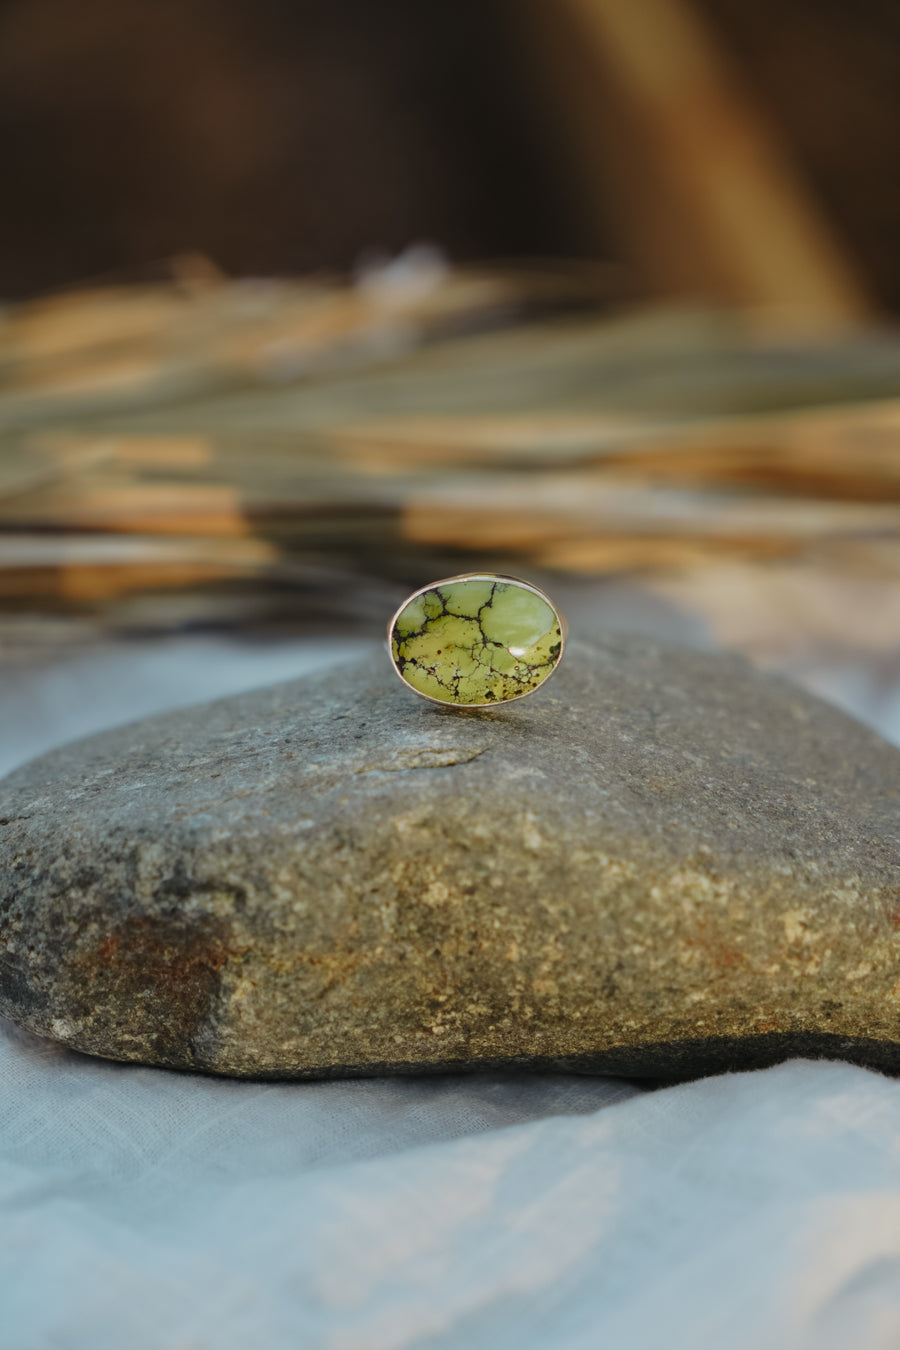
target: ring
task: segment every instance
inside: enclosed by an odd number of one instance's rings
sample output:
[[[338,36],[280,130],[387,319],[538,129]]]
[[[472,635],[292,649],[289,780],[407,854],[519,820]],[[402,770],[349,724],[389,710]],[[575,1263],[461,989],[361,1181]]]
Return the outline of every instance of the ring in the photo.
[[[408,687],[431,702],[469,708],[489,708],[531,695],[554,673],[562,658],[566,633],[565,619],[546,594],[535,586],[515,577],[476,571],[447,578],[417,590],[404,601],[388,624],[388,647],[394,669]]]

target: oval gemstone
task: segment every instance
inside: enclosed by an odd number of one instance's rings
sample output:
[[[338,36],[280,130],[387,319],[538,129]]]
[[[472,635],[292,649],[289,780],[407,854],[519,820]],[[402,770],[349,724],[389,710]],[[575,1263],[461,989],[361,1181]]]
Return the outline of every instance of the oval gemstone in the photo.
[[[490,706],[516,699],[534,691],[553,672],[560,658],[563,643],[562,622],[557,610],[540,591],[514,579],[479,574],[440,581],[413,596],[394,618],[390,636],[393,661],[402,679],[416,692],[437,701],[466,706]]]

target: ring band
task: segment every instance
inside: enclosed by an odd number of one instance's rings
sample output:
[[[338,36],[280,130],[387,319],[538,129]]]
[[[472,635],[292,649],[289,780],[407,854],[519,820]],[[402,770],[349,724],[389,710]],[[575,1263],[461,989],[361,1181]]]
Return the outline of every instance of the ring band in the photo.
[[[558,667],[565,646],[566,624],[561,613],[541,589],[519,578],[486,572],[473,572],[446,578],[419,589],[405,600],[388,624],[388,647],[394,669],[409,689],[432,702],[464,708],[490,708],[525,697],[536,691]]]

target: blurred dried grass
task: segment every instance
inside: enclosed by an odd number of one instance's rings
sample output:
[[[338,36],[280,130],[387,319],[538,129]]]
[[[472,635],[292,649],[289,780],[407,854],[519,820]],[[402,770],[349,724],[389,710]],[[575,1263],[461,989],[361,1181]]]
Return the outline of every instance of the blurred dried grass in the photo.
[[[804,632],[838,644],[843,633],[875,651],[896,643],[885,622],[900,574],[900,339],[866,328],[805,345],[757,324],[754,314],[658,307],[615,312],[606,301],[609,280],[602,269],[571,267],[451,272],[427,249],[371,270],[354,283],[228,282],[198,260],[181,260],[170,284],[64,294],[9,309],[0,322],[0,607],[7,638],[40,613],[96,628],[271,625],[374,630],[399,587],[473,565],[562,577],[630,576],[701,615],[733,645],[761,651]]]

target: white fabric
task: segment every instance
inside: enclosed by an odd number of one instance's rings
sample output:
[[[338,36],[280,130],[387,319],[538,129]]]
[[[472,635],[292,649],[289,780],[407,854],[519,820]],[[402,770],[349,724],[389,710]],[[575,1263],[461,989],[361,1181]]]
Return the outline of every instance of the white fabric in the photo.
[[[725,1077],[650,1093],[601,1079],[484,1077],[292,1085],[240,1084],[99,1063],[51,1048],[10,1030],[0,1041],[0,1207],[0,1345],[17,1350],[395,1350],[427,1346],[450,1350],[571,1350],[603,1346],[689,1350],[895,1349],[900,1343],[900,1084],[849,1066],[796,1062],[765,1072]]]
[[[652,1092],[612,1080],[560,1076],[483,1075],[286,1085],[245,1084],[89,1060],[0,1023],[0,1350],[483,1350],[896,1350],[900,1343],[900,1083],[846,1065],[802,1062]],[[157,704],[184,701],[199,694],[195,653],[186,667],[158,665]],[[59,740],[79,729],[71,700],[60,695],[54,724]],[[123,700],[110,698],[108,720],[122,720]]]

